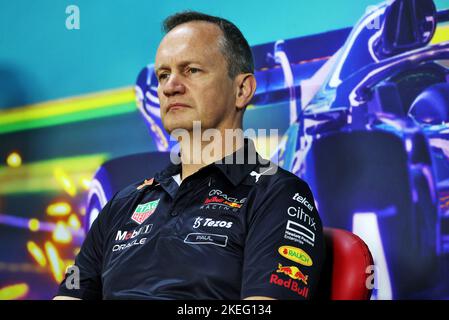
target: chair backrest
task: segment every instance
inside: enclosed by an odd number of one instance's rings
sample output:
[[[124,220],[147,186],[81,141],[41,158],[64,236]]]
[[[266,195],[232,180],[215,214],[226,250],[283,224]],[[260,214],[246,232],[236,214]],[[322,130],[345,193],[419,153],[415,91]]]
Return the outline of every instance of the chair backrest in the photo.
[[[324,228],[324,235],[326,247],[326,259],[324,264],[317,297],[319,299],[344,300],[369,300],[371,296],[372,290],[370,285],[372,282],[369,278],[373,273],[369,267],[374,265],[372,256],[367,246],[363,240],[354,234],[345,230],[333,228]]]

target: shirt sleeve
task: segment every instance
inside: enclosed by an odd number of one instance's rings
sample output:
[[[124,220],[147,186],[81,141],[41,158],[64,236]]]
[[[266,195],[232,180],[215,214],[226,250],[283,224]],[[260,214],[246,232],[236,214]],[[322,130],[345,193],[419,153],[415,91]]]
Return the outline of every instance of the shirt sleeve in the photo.
[[[87,300],[102,299],[102,284],[101,279],[103,255],[104,232],[105,230],[105,220],[109,213],[112,200],[107,203],[93,223],[81,247],[80,251],[75,260],[75,265],[68,269],[64,279],[59,286],[57,296],[67,296]]]
[[[255,200],[254,211],[250,218],[244,252],[241,298],[252,296],[265,296],[277,299],[292,299],[305,300],[313,297],[317,288],[324,257],[324,244],[322,224],[316,207],[312,193],[307,183],[297,177],[290,177],[274,183],[266,192],[264,197]]]

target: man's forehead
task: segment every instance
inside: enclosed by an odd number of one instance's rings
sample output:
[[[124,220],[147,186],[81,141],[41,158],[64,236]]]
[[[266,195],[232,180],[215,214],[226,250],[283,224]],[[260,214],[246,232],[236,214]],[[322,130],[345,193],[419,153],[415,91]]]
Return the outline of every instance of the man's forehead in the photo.
[[[219,50],[218,45],[222,33],[218,26],[208,22],[198,21],[194,21],[179,25],[173,29],[164,37],[159,45],[156,55],[156,65],[159,60],[178,58],[182,58],[184,60],[195,60],[201,53],[208,54]]]

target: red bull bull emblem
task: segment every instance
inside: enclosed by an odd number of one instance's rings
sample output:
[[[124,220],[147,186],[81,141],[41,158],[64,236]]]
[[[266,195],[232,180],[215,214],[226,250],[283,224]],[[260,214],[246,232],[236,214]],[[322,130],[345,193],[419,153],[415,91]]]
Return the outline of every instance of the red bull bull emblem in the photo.
[[[131,218],[131,219],[139,224],[141,224],[151,216],[155,211],[160,200],[161,199],[159,199],[143,204],[139,204],[133,214]]]
[[[231,207],[235,208],[239,208],[243,205],[233,202],[225,201],[224,203]]]
[[[278,270],[275,272],[279,273],[282,273],[286,275],[287,275],[293,279],[298,280],[302,282],[306,285],[308,285],[307,281],[308,279],[308,275],[304,275],[296,266],[283,266],[280,264],[278,264]]]

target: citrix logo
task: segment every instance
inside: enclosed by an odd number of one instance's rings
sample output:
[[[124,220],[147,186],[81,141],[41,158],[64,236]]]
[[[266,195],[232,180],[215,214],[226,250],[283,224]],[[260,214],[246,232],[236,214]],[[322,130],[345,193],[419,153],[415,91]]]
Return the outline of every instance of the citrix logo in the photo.
[[[295,217],[301,221],[302,221],[306,223],[312,228],[316,231],[316,222],[315,222],[313,217],[312,217],[306,213],[305,213],[301,207],[295,208],[297,207],[289,207],[287,211],[288,215],[292,217]]]

